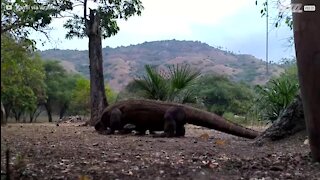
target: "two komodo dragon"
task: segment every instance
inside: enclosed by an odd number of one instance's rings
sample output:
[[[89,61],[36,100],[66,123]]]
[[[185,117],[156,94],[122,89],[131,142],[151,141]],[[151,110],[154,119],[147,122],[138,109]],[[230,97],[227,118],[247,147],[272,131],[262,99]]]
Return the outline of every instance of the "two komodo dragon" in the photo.
[[[103,113],[99,122],[96,123],[95,128],[97,131],[102,132],[106,131],[107,134],[113,134],[117,130],[124,132],[129,132],[133,129],[125,129],[126,125],[130,124],[133,125],[134,130],[138,131],[140,134],[144,134],[146,130],[152,131],[163,131],[165,132],[159,135],[161,137],[165,136],[169,137],[176,136],[185,136],[185,130],[184,125],[187,123],[208,128],[213,129],[241,137],[253,139],[259,135],[259,132],[241,126],[231,122],[213,113],[208,112],[185,105],[175,103],[163,102],[151,100],[127,100],[118,102],[106,108]]]

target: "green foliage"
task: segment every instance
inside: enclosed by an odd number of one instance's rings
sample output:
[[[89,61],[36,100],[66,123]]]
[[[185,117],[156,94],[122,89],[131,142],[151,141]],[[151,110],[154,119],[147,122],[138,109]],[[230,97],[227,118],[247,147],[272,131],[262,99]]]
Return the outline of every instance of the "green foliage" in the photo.
[[[71,98],[70,111],[69,109],[70,114],[74,114],[88,115],[90,112],[90,81],[87,79],[83,77],[79,77],[76,82],[74,89],[72,91]],[[106,97],[107,96],[109,103],[111,103],[115,102],[117,95],[111,88],[107,83],[105,86]]]
[[[91,10],[89,17],[90,19],[88,21],[88,17],[84,17],[77,15],[75,15],[64,24],[64,26],[68,31],[66,38],[70,39],[76,37],[82,38],[88,35],[88,31],[89,21],[93,22],[93,18],[96,16],[100,18],[98,27],[101,29],[102,37],[106,38],[116,34],[120,29],[117,23],[116,19],[122,19],[126,20],[130,17],[134,15],[140,15],[143,8],[142,4],[140,0],[107,0],[109,1],[102,0],[94,1],[95,5],[97,5],[97,10]],[[83,7],[86,8],[88,7]]]
[[[71,99],[72,99],[70,107],[70,113],[73,114],[79,114],[86,115],[90,113],[90,84],[89,80],[83,77],[82,77],[78,79],[77,79],[75,87],[72,92]]]
[[[12,3],[8,0],[1,0],[1,35],[5,34],[4,33],[13,35],[17,37],[27,39],[31,29],[41,32],[45,33],[45,29],[51,22],[53,17],[58,16],[62,12],[68,10],[72,10],[72,2],[68,0],[54,0],[56,1],[50,0],[43,1],[29,0],[27,1],[17,0]],[[6,9],[6,5],[12,5],[12,10]]]
[[[15,116],[18,120],[21,115],[26,112],[30,113],[35,110],[37,106],[40,102],[44,101],[46,97],[45,88],[45,82],[44,84],[45,75],[41,60],[39,56],[31,53],[26,47],[24,41],[16,41],[7,35],[2,35],[1,48],[1,99],[6,109],[7,113],[13,112]]]
[[[283,1],[279,0],[273,2],[279,9],[279,11],[276,17],[275,16],[275,21],[274,25],[276,28],[280,27],[281,23],[283,23],[284,22],[292,31],[293,27],[292,13],[290,12],[291,8],[292,7],[285,8],[283,4],[282,5]],[[261,17],[263,17],[267,15],[267,9],[271,7],[266,1],[263,1],[262,5],[262,9],[260,11]],[[258,5],[258,0],[255,1],[256,5]]]
[[[193,92],[188,89],[188,88],[192,86],[194,82],[200,75],[200,71],[196,71],[192,69],[189,65],[185,64],[183,65],[173,65],[169,66],[169,80],[170,84],[169,89],[169,100],[174,101],[186,103],[187,102],[192,102],[193,100]]]
[[[243,83],[237,83],[230,81],[227,77],[216,75],[207,75],[200,78],[196,84],[195,89],[198,93],[199,98],[201,99],[208,110],[216,113],[222,116],[226,112],[231,112],[235,114],[241,115],[245,115],[250,107],[252,102],[253,97],[253,93],[247,85]]]
[[[272,79],[268,82],[266,86],[258,86],[255,88],[257,95],[254,108],[257,113],[258,111],[258,116],[263,120],[274,122],[287,106],[292,102],[294,98],[297,94],[299,89],[297,74],[297,69],[295,65],[291,65],[293,66],[288,67],[285,71],[280,77]]]
[[[184,65],[173,65],[169,66],[167,71],[158,71],[154,68],[149,65],[145,65],[146,74],[140,78],[134,80],[135,84],[134,86],[138,89],[138,93],[144,98],[160,100],[165,101],[171,101],[183,103],[195,102],[195,97],[194,93],[190,90],[195,80],[200,76],[200,72],[193,69],[188,65],[186,64]]]
[[[167,99],[169,91],[167,83],[167,78],[166,78],[164,73],[160,74],[162,73],[157,72],[155,68],[151,67],[150,65],[146,65],[145,67],[146,75],[139,79],[135,79],[135,81],[137,85],[143,93],[142,96],[146,98],[151,99],[161,100],[163,101]]]
[[[117,93],[115,93],[112,89],[109,84],[105,83],[105,92],[109,103],[111,104],[115,102],[117,98]]]
[[[68,76],[65,70],[59,63],[58,61],[45,61],[44,67],[45,69],[46,74],[47,94],[48,96],[47,103],[51,106],[55,105],[60,106],[64,104],[65,103],[67,103],[70,97],[68,89],[69,87],[68,81],[70,81],[70,79],[68,79]]]

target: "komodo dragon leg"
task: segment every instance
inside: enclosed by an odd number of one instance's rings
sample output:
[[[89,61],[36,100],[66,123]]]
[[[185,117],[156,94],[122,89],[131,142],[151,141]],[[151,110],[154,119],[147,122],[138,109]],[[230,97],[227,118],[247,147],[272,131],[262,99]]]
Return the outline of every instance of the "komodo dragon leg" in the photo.
[[[106,134],[114,134],[115,130],[121,130],[123,129],[123,125],[121,121],[121,117],[122,113],[118,108],[116,108],[112,110],[110,114],[110,124],[108,129],[107,130]]]
[[[181,107],[170,107],[166,112],[164,116],[164,133],[156,135],[153,136],[156,137],[172,137],[176,136],[177,137],[184,136],[185,134],[185,129],[184,125],[186,124],[186,115],[184,111]]]

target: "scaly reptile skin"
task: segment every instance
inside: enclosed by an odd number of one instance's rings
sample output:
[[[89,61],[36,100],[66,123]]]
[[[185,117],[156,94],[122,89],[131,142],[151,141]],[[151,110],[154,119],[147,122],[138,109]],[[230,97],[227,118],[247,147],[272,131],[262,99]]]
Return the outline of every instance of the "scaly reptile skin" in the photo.
[[[163,131],[164,125],[164,115],[170,107],[182,107],[186,114],[186,121],[187,123],[212,129],[237,136],[246,138],[253,139],[259,135],[259,132],[242,126],[229,121],[224,118],[217,115],[213,113],[205,111],[186,105],[168,102],[164,102],[151,100],[124,100],[116,103],[106,108],[103,113],[99,122],[98,123],[102,124],[104,130],[106,130],[109,125],[110,113],[113,109],[117,108],[122,112],[121,120],[123,125],[128,124],[134,124],[137,128],[144,129],[154,131]]]

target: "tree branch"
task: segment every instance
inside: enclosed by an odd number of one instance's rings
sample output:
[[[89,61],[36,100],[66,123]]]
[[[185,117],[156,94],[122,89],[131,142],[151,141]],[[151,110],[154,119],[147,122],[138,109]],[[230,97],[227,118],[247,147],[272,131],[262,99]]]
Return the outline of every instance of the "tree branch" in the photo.
[[[84,5],[83,9],[84,7],[84,12],[83,16],[85,23],[84,21],[85,25],[85,30],[88,37],[89,33],[88,21],[87,16],[87,0],[84,0]]]

